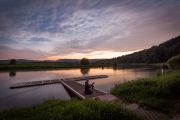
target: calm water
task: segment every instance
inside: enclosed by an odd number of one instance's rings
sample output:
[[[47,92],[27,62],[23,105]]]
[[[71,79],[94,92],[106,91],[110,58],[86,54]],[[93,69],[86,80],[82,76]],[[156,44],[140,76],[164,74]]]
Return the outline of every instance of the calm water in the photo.
[[[0,72],[0,110],[5,109],[20,107],[29,106],[35,104],[40,103],[48,99],[53,99],[53,98],[65,100],[71,99],[67,92],[61,84],[57,84],[41,86],[32,87],[16,89],[9,89],[9,87],[13,84],[21,82],[33,81],[44,80],[59,78],[66,78],[83,76],[92,75],[98,75],[102,74],[107,75],[110,77],[103,79],[97,79],[92,81],[95,82],[95,88],[100,89],[107,92],[110,92],[111,88],[116,84],[120,84],[127,81],[136,79],[138,78],[149,77],[156,74],[157,71],[155,70],[145,68],[131,69],[115,69],[117,70],[110,68],[93,68],[89,69],[88,68],[84,69],[72,69],[60,70],[38,71],[24,71],[12,72],[14,71],[8,72]],[[84,80],[80,82],[84,83]]]

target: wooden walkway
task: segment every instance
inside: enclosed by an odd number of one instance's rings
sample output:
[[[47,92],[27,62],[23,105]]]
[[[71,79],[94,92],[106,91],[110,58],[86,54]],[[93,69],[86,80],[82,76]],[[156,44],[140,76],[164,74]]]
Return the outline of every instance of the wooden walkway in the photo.
[[[117,100],[117,97],[114,96],[110,94],[100,90],[96,89],[94,89],[93,93],[90,95],[85,94],[84,91],[85,87],[84,85],[79,83],[75,81],[61,81],[61,82],[65,88],[69,90],[73,93],[78,97],[81,99],[94,99],[106,101],[110,101]]]
[[[95,76],[78,77],[72,78],[59,79],[47,80],[37,81],[25,82],[21,83],[17,83],[11,86],[10,85],[10,89],[20,88],[25,87],[37,86],[44,85],[52,84],[61,83],[61,81],[78,81],[85,80],[89,79],[90,80],[103,78],[107,78],[109,76],[105,75],[97,75]]]
[[[146,120],[157,120],[168,119],[168,116],[164,114],[151,109],[145,109],[141,107],[137,104],[131,103],[125,103],[120,99],[119,99],[111,94],[104,92],[100,90],[95,89],[93,94],[89,95],[84,94],[84,85],[75,81],[61,81],[61,82],[65,88],[69,90],[81,99],[94,99],[104,101],[112,101],[117,100],[115,101],[120,102],[120,105],[127,109],[128,109],[136,114],[140,117],[144,118]],[[179,120],[178,117],[179,119],[178,115],[177,117],[172,120]]]

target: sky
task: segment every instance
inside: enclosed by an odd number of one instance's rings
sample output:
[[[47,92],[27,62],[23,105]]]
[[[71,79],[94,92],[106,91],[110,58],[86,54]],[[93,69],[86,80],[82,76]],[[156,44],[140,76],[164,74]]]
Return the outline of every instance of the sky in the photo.
[[[180,0],[0,0],[0,59],[9,59],[13,58],[18,59],[37,59],[42,60],[47,59],[52,60],[68,58],[75,59],[80,59],[84,57],[91,59],[98,58],[112,58],[127,54],[144,49],[149,48],[154,45],[157,45],[172,38],[180,35]]]

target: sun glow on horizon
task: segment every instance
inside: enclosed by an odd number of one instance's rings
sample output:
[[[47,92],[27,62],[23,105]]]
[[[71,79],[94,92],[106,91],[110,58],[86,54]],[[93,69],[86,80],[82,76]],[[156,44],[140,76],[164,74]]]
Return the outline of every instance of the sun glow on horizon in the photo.
[[[124,52],[108,51],[94,51],[90,53],[72,53],[67,55],[59,56],[61,55],[56,55],[47,57],[48,60],[52,60],[65,59],[80,59],[86,57],[84,58],[93,59],[110,59],[115,57],[119,57],[120,56],[130,54],[138,51],[140,50],[135,50],[137,51],[128,51]]]

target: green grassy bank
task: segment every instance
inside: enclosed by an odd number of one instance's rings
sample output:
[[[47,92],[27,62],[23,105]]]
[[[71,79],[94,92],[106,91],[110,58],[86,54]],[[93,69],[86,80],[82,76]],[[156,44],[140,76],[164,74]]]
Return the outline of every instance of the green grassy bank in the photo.
[[[178,56],[175,56],[170,59],[169,59],[167,63],[173,68],[176,69],[180,69],[180,55],[176,55]]]
[[[84,66],[78,63],[23,63],[21,64],[17,64],[13,65],[7,64],[0,64],[0,71],[17,70],[41,70],[58,69],[64,69],[68,68],[66,69],[75,68],[86,68],[90,67],[88,68],[105,67],[110,67],[114,69],[131,68],[141,68],[145,67],[154,68],[159,68],[160,66],[160,64],[142,64],[144,63],[140,64],[119,64],[118,66],[114,66],[110,64],[105,65],[93,63],[93,64],[86,65]]]
[[[126,101],[131,102],[135,102],[141,105],[150,107],[171,115],[171,114],[175,114],[178,112],[180,112],[180,70],[177,70],[170,72],[160,76],[156,76],[151,78],[140,79],[135,81],[131,81],[123,84],[117,85],[113,88],[111,92],[115,95]]]
[[[27,64],[20,64],[12,65],[8,64],[4,65],[0,65],[0,70],[31,70],[46,69],[53,69],[64,68],[68,68],[70,67],[75,68],[81,66],[78,64],[65,64],[51,63],[31,63]]]
[[[91,64],[87,66],[83,66],[83,65],[76,63],[27,63],[29,64],[23,63],[25,64],[18,64],[14,65],[6,64],[3,65],[3,64],[0,65],[0,69],[1,71],[8,70],[42,70],[55,69],[59,69],[74,68],[89,67],[102,67],[102,65],[96,64]]]
[[[54,100],[50,100],[43,103],[32,107],[26,108],[21,109],[11,110],[0,112],[0,119],[3,120],[51,120],[140,120],[140,118],[139,118],[130,112],[120,106],[119,104],[115,103],[97,101],[89,100],[82,101],[74,100],[66,101]]]

